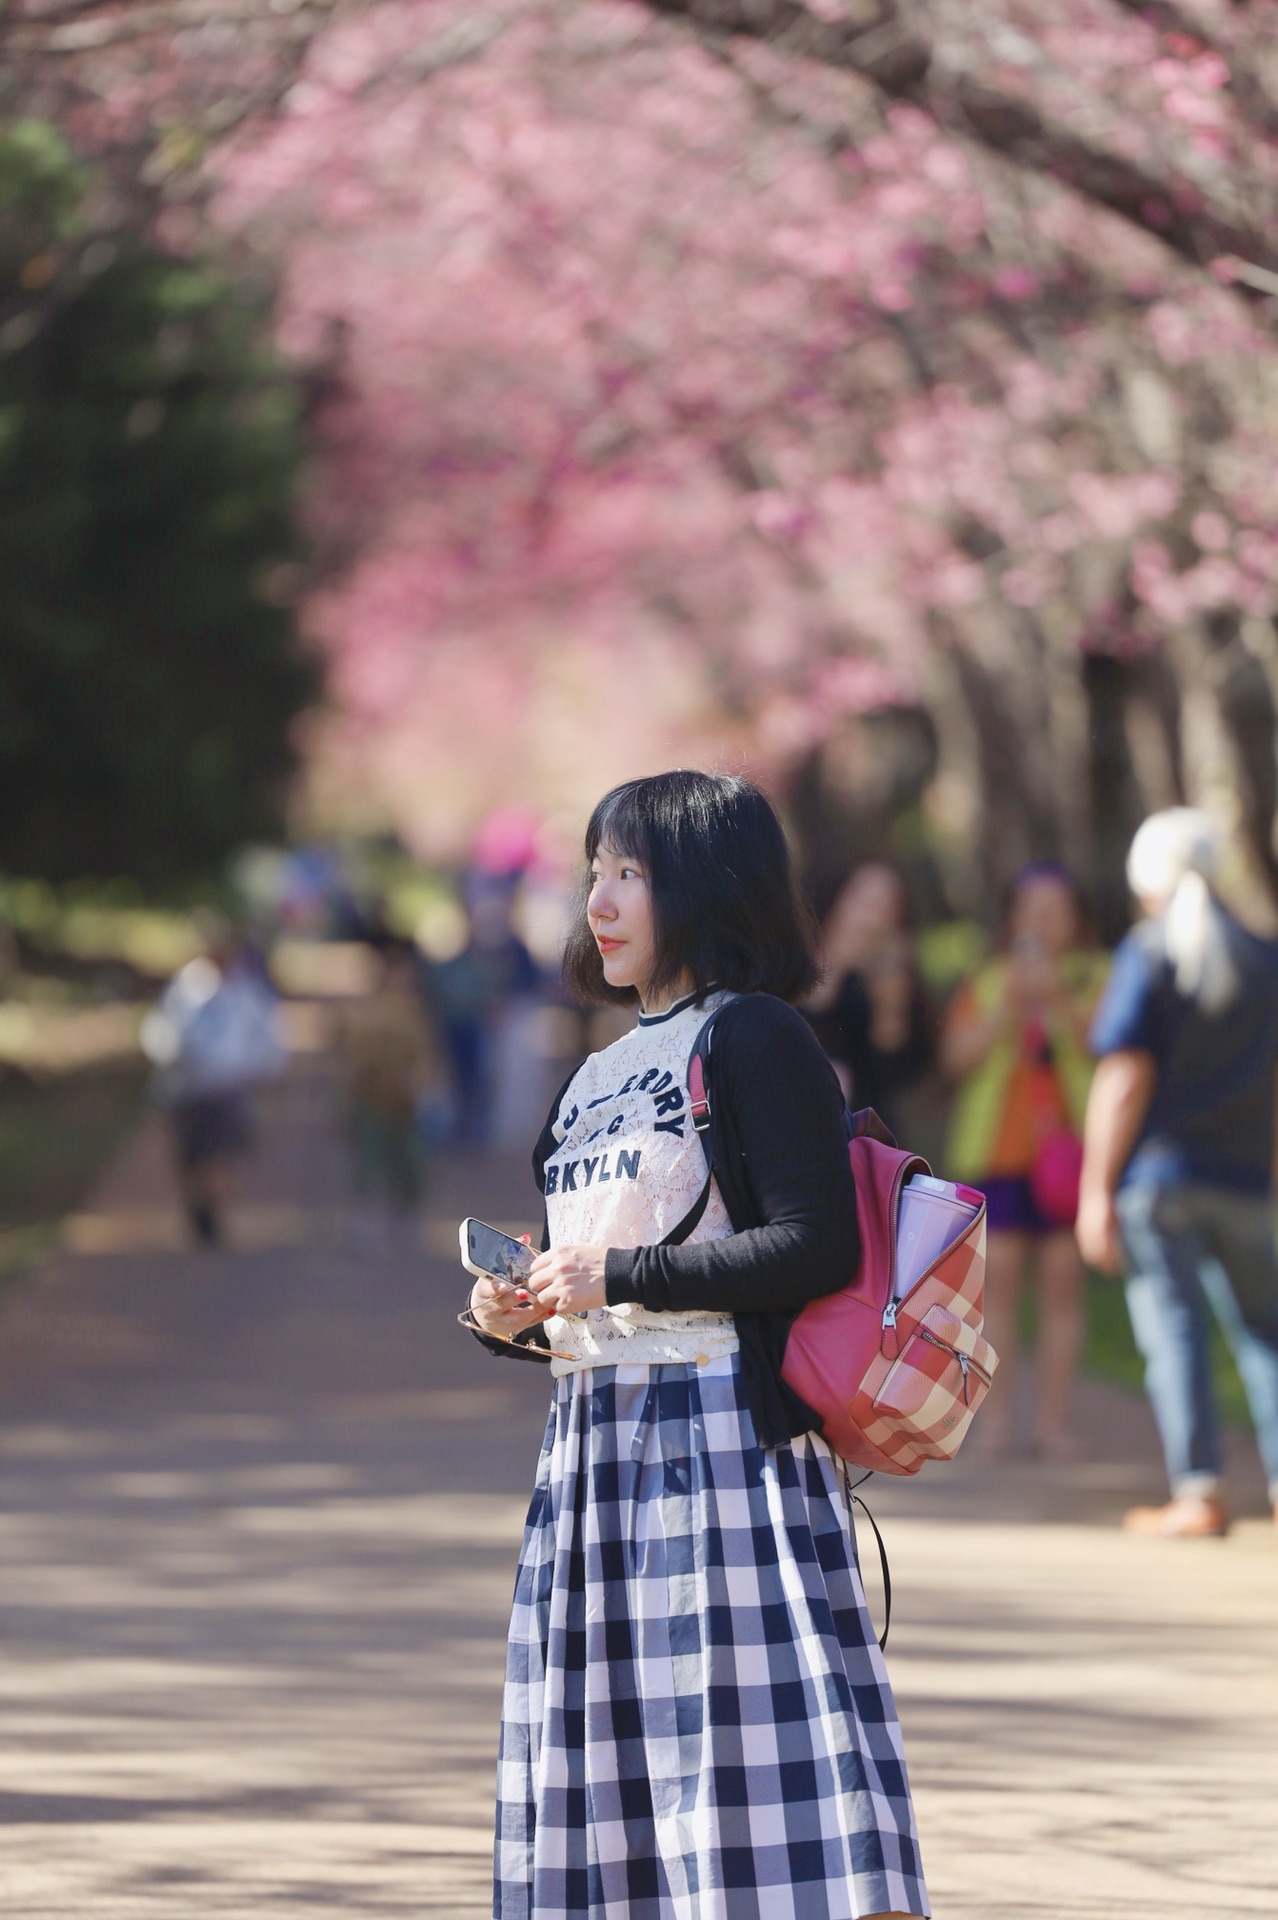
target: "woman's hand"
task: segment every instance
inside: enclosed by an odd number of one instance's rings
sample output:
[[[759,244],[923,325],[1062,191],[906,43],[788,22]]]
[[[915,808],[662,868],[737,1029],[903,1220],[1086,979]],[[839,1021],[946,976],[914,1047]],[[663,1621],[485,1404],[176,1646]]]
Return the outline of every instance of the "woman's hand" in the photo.
[[[570,1246],[539,1254],[532,1267],[529,1285],[539,1302],[551,1312],[565,1314],[582,1314],[590,1309],[606,1305],[605,1267],[607,1248],[594,1246]]]
[[[1014,947],[1009,959],[1007,982],[1009,996],[1024,1019],[1057,1005],[1065,991],[1064,976],[1058,959],[1033,943],[1026,942]]]
[[[524,1289],[515,1289],[481,1276],[476,1281],[471,1293],[470,1306],[475,1321],[487,1333],[509,1339],[550,1317],[551,1309],[545,1308]]]

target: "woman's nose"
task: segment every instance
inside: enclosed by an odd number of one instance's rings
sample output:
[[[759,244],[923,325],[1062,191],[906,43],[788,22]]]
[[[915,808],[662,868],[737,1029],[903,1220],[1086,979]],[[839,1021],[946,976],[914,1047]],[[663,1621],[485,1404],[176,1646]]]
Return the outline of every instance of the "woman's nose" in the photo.
[[[617,910],[606,885],[602,883],[591,890],[587,903],[588,917],[594,920],[613,920],[616,916]]]

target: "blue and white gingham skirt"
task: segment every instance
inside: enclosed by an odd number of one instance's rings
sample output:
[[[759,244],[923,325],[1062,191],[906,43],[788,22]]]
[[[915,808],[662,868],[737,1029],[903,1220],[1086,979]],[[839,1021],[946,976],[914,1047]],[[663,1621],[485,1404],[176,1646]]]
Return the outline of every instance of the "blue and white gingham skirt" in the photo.
[[[558,1380],[520,1558],[510,1635],[499,1762],[494,1917],[503,1920],[845,1920],[886,1911],[929,1914],[896,1712],[847,1532],[835,1458],[815,1435],[767,1452],[756,1444],[735,1354],[706,1366],[602,1367]]]

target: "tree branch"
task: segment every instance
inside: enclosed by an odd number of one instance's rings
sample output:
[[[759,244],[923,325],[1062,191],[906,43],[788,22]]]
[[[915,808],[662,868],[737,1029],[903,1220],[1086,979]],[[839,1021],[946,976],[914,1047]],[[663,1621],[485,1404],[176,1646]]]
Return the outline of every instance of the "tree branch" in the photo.
[[[936,84],[929,86],[927,103],[940,124],[960,125],[985,145],[1031,169],[1048,176],[1150,232],[1194,265],[1202,267],[1218,256],[1232,254],[1269,271],[1278,271],[1278,245],[1274,234],[1211,205],[1196,184],[1157,173],[1111,149],[1095,146],[1060,122],[1040,113],[1032,104],[967,74],[951,75],[947,90]]]
[[[1273,223],[1251,218],[1213,203],[1198,183],[1170,172],[1158,172],[1114,150],[1095,144],[1023,97],[967,70],[950,70],[898,0],[858,0],[838,22],[821,18],[794,0],[647,0],[652,10],[683,17],[706,30],[760,39],[776,50],[859,73],[892,97],[907,99],[931,114],[940,126],[965,131],[989,148],[1060,183],[1153,234],[1197,267],[1230,253],[1267,271],[1278,271],[1278,236]]]
[[[775,51],[860,73],[893,94],[911,91],[924,79],[931,57],[930,43],[896,0],[848,0],[843,20],[822,19],[794,0],[648,0],[651,10],[681,16],[714,33],[743,35],[766,41]]]

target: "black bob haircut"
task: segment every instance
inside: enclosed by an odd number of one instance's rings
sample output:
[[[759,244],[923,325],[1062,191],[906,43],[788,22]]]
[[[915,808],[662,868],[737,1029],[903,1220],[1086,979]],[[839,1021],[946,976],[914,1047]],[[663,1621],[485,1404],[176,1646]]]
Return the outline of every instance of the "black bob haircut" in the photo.
[[[586,870],[576,920],[566,944],[563,977],[574,994],[585,1002],[634,1003],[637,989],[609,987],[586,915],[591,866],[600,847],[635,860],[648,880],[653,910],[655,969],[644,990],[658,997],[689,976],[699,999],[713,987],[743,993],[763,991],[791,1001],[807,991],[818,977],[812,954],[814,921],[798,890],[783,829],[768,799],[745,778],[676,770],[627,782],[607,793],[594,809],[585,836]]]

